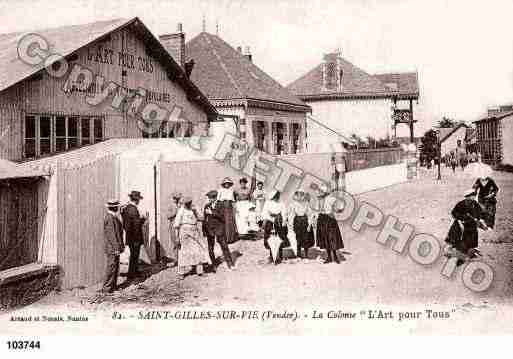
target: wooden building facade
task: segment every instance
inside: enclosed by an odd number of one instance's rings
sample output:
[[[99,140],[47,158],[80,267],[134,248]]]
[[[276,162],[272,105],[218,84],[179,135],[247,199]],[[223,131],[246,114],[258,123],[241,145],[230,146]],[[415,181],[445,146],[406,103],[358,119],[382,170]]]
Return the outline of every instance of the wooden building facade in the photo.
[[[18,46],[23,40],[23,34],[10,34],[0,35],[1,56],[0,65],[3,73],[0,77],[0,131],[3,141],[0,147],[0,158],[18,161],[47,156],[85,146],[112,138],[159,137],[187,136],[206,133],[208,121],[216,118],[217,113],[208,100],[188,78],[186,72],[174,59],[138,18],[129,20],[117,20],[38,31],[34,32],[47,41],[50,47],[48,52],[62,54],[66,59],[66,63],[46,61],[34,66],[23,62],[18,55]],[[62,73],[55,76],[62,69]]]
[[[481,156],[482,161],[493,165],[504,164],[513,165],[513,112],[509,111],[507,112],[491,114],[487,117],[474,122],[476,126],[476,135],[477,149]]]

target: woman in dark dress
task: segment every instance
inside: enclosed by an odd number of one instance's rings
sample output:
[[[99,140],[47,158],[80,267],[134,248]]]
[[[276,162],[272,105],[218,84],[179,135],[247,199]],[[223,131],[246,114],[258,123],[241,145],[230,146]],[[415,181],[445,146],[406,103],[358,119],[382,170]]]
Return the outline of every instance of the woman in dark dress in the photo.
[[[280,200],[280,191],[273,191],[270,195],[268,200],[264,204],[262,212],[264,232],[264,247],[270,251],[270,256],[271,262],[273,262],[273,258],[270,245],[268,241],[273,231],[279,236],[282,241],[279,248],[277,258],[274,264],[279,264],[283,259],[283,248],[288,247],[290,244],[287,235],[288,231],[286,223],[286,210],[284,205]]]
[[[485,211],[484,216],[484,220],[488,227],[493,228],[495,223],[496,205],[497,201],[496,196],[499,190],[498,186],[496,184],[492,178],[488,177],[482,177],[477,179],[473,187],[478,193],[478,201]]]
[[[222,209],[224,215],[224,219],[226,236],[226,243],[231,244],[238,240],[238,233],[236,225],[235,214],[235,196],[233,188],[233,182],[229,177],[224,178],[218,191],[218,195],[217,200]]]
[[[476,194],[473,189],[466,192],[464,199],[457,203],[451,213],[454,221],[449,230],[447,237],[445,241],[462,253],[473,257],[473,250],[478,247],[478,228],[486,229],[486,227],[482,221],[483,212],[481,207],[475,199]],[[460,258],[458,265],[463,263]]]
[[[297,257],[307,259],[308,257],[308,249],[314,245],[314,237],[311,223],[312,221],[312,215],[306,192],[302,190],[298,190],[294,194],[293,200],[289,207],[288,214],[288,219],[289,231],[293,231],[296,235],[297,247],[296,249]],[[300,249],[304,249],[304,256],[303,256]]]
[[[334,261],[339,264],[340,262],[339,258],[336,251],[345,247],[342,238],[339,226],[334,214],[334,205],[337,199],[333,196],[329,196],[329,189],[324,185],[319,189],[319,197],[321,205],[320,212],[317,219],[317,228],[316,235],[318,247],[327,251],[327,258],[324,263],[330,263]],[[341,260],[345,260],[343,256]]]

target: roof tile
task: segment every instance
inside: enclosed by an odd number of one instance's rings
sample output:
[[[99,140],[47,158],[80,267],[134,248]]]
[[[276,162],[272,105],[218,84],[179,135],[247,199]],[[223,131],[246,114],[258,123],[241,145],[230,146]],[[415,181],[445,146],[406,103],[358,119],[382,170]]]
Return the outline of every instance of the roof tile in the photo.
[[[211,99],[254,99],[302,106],[306,108],[306,104],[281,85],[252,62],[218,36],[203,32],[186,43],[186,55],[188,60],[194,59],[195,64],[191,76],[192,81]]]

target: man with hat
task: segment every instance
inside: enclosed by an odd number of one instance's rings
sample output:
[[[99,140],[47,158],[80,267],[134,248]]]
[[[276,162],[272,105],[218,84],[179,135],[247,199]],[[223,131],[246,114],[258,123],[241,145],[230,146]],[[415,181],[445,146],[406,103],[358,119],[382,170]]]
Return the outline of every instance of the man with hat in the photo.
[[[124,246],[122,232],[122,224],[118,216],[118,212],[120,204],[118,200],[110,200],[106,203],[107,211],[104,218],[104,249],[107,259],[105,279],[101,291],[105,293],[111,293],[117,289],[117,283],[119,271],[120,259],[120,254],[124,251]]]
[[[139,191],[132,191],[129,195],[130,202],[124,206],[122,210],[123,225],[125,230],[125,235],[126,243],[129,247],[130,251],[129,266],[127,276],[129,280],[133,279],[139,274],[137,269],[139,258],[141,245],[144,243],[143,232],[143,226],[148,216],[141,216],[139,211],[138,206],[143,197]]]
[[[233,267],[233,261],[226,241],[226,237],[224,219],[224,215],[220,205],[216,205],[217,201],[218,191],[212,190],[207,193],[208,202],[204,207],[202,228],[204,236],[207,238],[209,255],[212,265],[212,271],[215,272],[217,266],[214,250],[216,238],[222,250],[224,259],[229,269]]]
[[[169,234],[170,238],[169,251],[168,256],[173,260],[176,265],[178,261],[178,240],[175,229],[174,230],[173,224],[179,209],[182,205],[182,201],[183,195],[178,192],[174,192],[171,197],[171,203],[168,209],[167,216],[169,223]]]

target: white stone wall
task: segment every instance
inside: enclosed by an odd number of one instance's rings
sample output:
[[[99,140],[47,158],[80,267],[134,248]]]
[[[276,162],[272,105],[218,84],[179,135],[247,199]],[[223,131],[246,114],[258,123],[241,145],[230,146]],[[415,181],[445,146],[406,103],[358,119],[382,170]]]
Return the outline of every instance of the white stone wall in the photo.
[[[363,138],[371,136],[377,139],[386,137],[393,134],[392,128],[391,109],[392,104],[390,100],[386,99],[370,100],[338,100],[307,102],[312,108],[312,117],[316,120],[344,136],[350,137],[353,133]],[[309,120],[307,123],[307,140],[309,151],[327,145],[327,143],[338,141],[338,136],[330,131],[320,126]]]
[[[397,164],[377,167],[355,171],[346,172],[346,191],[354,195],[382,188],[407,181],[407,169],[406,162]]]

